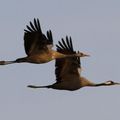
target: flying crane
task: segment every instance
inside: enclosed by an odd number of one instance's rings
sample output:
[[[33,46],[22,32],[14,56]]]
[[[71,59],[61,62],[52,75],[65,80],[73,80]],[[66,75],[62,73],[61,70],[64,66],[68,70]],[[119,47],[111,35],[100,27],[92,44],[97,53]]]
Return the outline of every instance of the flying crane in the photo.
[[[40,24],[39,19],[34,19],[34,20],[33,24],[30,20],[30,25],[28,26],[27,24],[27,29],[24,30],[24,43],[25,51],[27,55],[26,57],[15,59],[17,60],[11,61],[0,61],[0,65],[4,65],[16,63],[21,63],[25,62],[39,64],[46,63],[55,59],[63,58],[68,57],[74,57],[76,56],[81,57],[90,56],[86,54],[85,54],[81,52],[81,53],[70,54],[70,55],[63,54],[60,52],[56,51],[52,49],[53,45],[53,38],[51,30],[47,31],[46,35],[42,33],[41,27]]]
[[[81,64],[80,57],[74,57],[70,58],[66,58],[60,59],[56,59],[55,68],[56,66],[55,70],[56,78],[56,83],[55,83],[51,85],[44,86],[28,85],[28,87],[33,88],[51,88],[61,90],[67,90],[72,91],[77,90],[83,87],[89,86],[92,87],[107,86],[116,85],[120,85],[120,83],[114,82],[110,80],[102,83],[94,83],[89,80],[86,78],[81,76]],[[64,39],[63,38],[61,43],[59,40],[59,45],[57,45],[57,52],[59,52],[63,54],[71,55],[73,54],[80,53],[75,51],[74,52],[71,36],[70,38],[66,37],[66,43]]]

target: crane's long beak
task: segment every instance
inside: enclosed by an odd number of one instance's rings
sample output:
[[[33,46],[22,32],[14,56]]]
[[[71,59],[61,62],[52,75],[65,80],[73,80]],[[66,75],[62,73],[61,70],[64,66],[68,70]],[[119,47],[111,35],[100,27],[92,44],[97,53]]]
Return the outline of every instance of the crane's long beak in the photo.
[[[83,54],[83,57],[89,57],[91,56],[87,54]]]
[[[120,83],[115,82],[115,85],[120,85]]]

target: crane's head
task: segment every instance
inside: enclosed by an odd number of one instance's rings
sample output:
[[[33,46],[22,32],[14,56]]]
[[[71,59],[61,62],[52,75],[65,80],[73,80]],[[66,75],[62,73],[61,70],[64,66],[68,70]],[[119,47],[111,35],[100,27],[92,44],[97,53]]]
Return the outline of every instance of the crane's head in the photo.
[[[110,81],[107,81],[103,84],[107,86],[114,85],[120,85],[120,83],[119,83],[109,80]]]
[[[78,52],[78,54],[77,52],[78,56],[83,57],[89,57],[91,56],[82,52]]]

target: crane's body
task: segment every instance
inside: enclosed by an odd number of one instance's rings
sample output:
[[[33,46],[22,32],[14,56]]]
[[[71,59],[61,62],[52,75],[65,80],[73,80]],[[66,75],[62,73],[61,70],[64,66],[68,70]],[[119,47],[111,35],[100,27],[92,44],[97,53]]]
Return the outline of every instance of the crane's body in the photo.
[[[67,57],[65,55],[57,52],[53,50],[51,51],[45,52],[38,54],[40,53],[35,54],[22,58],[17,59],[16,62],[18,63],[22,62],[26,62],[38,64],[46,63],[51,61],[57,58],[62,58]]]

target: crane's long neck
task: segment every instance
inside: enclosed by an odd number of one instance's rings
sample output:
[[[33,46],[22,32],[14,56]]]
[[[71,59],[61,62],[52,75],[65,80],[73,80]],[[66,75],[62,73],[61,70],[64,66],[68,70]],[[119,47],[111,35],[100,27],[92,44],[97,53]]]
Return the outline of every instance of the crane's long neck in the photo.
[[[81,57],[81,54],[77,53],[73,54],[66,55],[66,57],[70,58],[68,57]]]
[[[120,85],[120,83],[109,80],[105,82],[99,83],[94,83],[83,77],[80,77],[81,85],[81,87],[89,86],[93,87],[106,86],[116,85]]]
[[[109,86],[104,83],[97,83],[99,84],[94,84],[94,87],[105,86]]]
[[[105,82],[101,83],[94,83],[87,85],[90,86],[96,87],[105,86],[118,85],[119,84],[120,86],[120,83],[114,83]]]
[[[109,84],[103,83],[95,83],[90,81],[84,77],[81,77],[80,79],[82,87],[88,86],[93,87],[106,86],[110,85]]]

